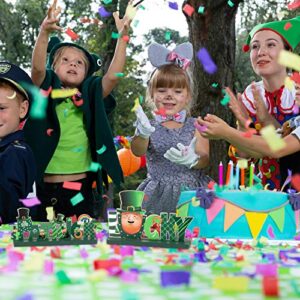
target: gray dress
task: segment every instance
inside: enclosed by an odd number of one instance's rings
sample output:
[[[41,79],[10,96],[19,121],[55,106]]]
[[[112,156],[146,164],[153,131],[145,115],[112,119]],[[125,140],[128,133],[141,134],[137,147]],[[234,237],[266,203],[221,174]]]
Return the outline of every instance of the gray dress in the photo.
[[[207,184],[211,179],[204,174],[202,170],[190,169],[188,167],[171,162],[163,156],[166,151],[172,147],[177,147],[178,142],[184,145],[189,145],[195,133],[194,118],[187,118],[182,128],[176,129],[169,129],[163,126],[154,120],[151,120],[151,125],[155,127],[155,132],[151,135],[148,149],[146,154],[147,164],[147,178],[141,183],[137,189],[145,192],[145,198],[143,202],[143,207],[147,212],[147,214],[153,213],[158,214],[161,212],[175,212],[177,203],[180,195],[181,188],[195,189],[201,186],[207,186]]]

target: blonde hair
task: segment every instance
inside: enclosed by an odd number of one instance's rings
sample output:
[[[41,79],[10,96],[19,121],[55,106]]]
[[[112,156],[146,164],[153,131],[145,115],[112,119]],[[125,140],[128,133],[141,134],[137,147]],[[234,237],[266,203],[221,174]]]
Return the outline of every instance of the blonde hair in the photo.
[[[60,61],[61,58],[67,49],[72,48],[76,49],[76,50],[82,54],[83,54],[83,58],[82,56],[85,66],[85,76],[87,75],[90,65],[90,63],[85,53],[85,52],[80,49],[76,47],[70,46],[62,46],[55,52],[52,65],[54,71],[57,65]]]
[[[151,109],[155,109],[153,99],[154,90],[158,88],[186,88],[191,97],[192,93],[192,82],[190,74],[185,70],[179,67],[174,64],[168,64],[160,67],[154,70],[150,77],[147,88],[146,95],[146,102],[150,107]],[[190,106],[185,109],[190,110]],[[189,106],[191,105],[191,101],[189,101]]]

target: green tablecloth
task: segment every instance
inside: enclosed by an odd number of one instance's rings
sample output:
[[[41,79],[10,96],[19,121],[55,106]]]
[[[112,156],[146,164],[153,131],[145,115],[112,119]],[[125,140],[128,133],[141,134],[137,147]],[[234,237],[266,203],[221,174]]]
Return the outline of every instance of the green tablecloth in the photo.
[[[278,277],[280,289],[280,298],[292,300],[300,298],[300,245],[296,241],[265,245],[262,241],[255,245],[254,241],[243,242],[211,240],[205,241],[195,238],[190,249],[182,251],[171,249],[150,248],[146,249],[134,248],[133,256],[120,256],[121,248],[107,245],[104,240],[95,246],[79,246],[47,247],[43,249],[34,249],[29,247],[19,248],[13,248],[10,239],[9,227],[0,227],[0,299],[8,300],[13,299],[23,300],[62,299],[78,300],[89,299],[120,299],[124,300],[145,299],[208,299],[221,300],[238,299],[242,300],[255,299],[265,299],[262,287],[262,275],[255,274],[256,264],[270,263],[266,257],[272,256],[276,259],[275,263],[278,267]],[[191,278],[189,286],[184,285],[168,287],[161,287],[160,276],[160,267],[167,264],[181,266],[185,269],[191,268]],[[225,291],[215,286],[215,280],[233,276],[247,278],[248,286],[244,292],[237,281],[234,288],[241,291]],[[94,271],[94,260],[101,259],[114,259],[121,261],[120,268],[115,268],[109,273],[104,270]],[[204,244],[206,262],[195,261],[194,256]],[[45,275],[44,267],[46,261],[54,264],[54,273]],[[11,263],[12,257],[21,255],[25,256],[16,264]],[[292,253],[288,256],[279,256],[279,252],[284,253]]]

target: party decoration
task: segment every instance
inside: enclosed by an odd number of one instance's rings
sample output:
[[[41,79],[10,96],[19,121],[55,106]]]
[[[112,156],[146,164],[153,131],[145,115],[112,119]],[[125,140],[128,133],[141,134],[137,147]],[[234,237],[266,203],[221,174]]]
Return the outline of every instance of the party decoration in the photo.
[[[141,165],[141,161],[140,157],[135,156],[130,149],[123,148],[123,149],[118,150],[117,153],[119,160],[124,176],[129,176],[139,170]]]
[[[24,207],[18,209],[17,224],[13,228],[11,236],[15,247],[42,246],[69,245],[96,244],[97,240],[96,241],[95,228],[96,228],[95,221],[88,215],[79,216],[77,221],[75,222],[69,217],[64,220],[64,214],[58,214],[56,219],[54,219],[49,222],[33,223],[29,213],[29,209]]]
[[[107,240],[107,244],[127,245],[169,248],[189,248],[191,241],[185,238],[185,232],[188,225],[189,225],[193,218],[189,217],[184,218],[176,216],[176,213],[167,213],[163,212],[158,215],[154,215],[146,216],[146,211],[142,209],[142,203],[144,199],[144,192],[133,190],[127,190],[119,193],[120,197],[121,207],[114,212],[109,210],[108,214],[109,236]]]

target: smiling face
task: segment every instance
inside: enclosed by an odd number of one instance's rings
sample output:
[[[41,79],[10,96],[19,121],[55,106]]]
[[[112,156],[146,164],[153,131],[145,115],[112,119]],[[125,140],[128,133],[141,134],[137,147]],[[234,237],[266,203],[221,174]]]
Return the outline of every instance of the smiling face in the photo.
[[[53,68],[60,80],[61,80],[62,86],[70,88],[75,88],[79,86],[85,78],[88,68],[88,61],[83,51],[75,47],[68,47],[67,46],[59,48],[55,54],[53,65]]]
[[[24,97],[18,92],[16,92],[14,88],[4,82],[0,82],[0,139],[4,138],[5,136],[18,130],[19,128],[20,120],[26,116],[28,109],[29,104],[27,100],[24,100]]]
[[[143,215],[139,213],[133,212],[122,212],[121,215],[121,226],[125,233],[130,234],[135,234],[139,232],[142,226],[143,220]]]
[[[270,30],[263,30],[257,32],[253,37],[250,44],[250,50],[251,48],[250,56],[252,67],[255,73],[262,77],[279,76],[278,75],[286,76],[286,68],[277,62],[280,51],[285,49],[285,47],[282,38],[276,33]]]
[[[189,103],[191,99],[190,84],[190,80],[186,71],[172,64],[170,65],[165,65],[156,70],[152,76],[148,88],[148,96],[155,105],[156,109],[164,109],[167,115],[173,115],[188,107]]]

